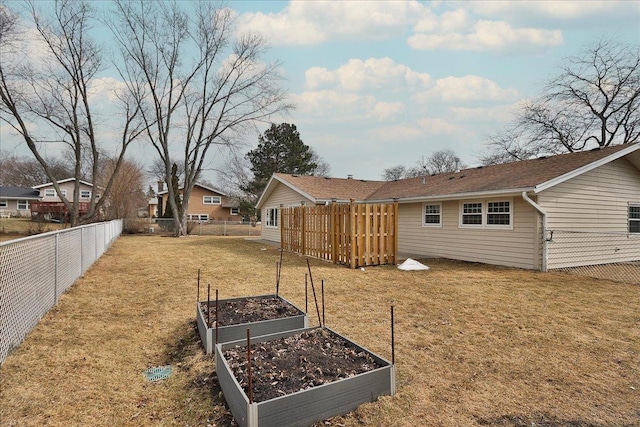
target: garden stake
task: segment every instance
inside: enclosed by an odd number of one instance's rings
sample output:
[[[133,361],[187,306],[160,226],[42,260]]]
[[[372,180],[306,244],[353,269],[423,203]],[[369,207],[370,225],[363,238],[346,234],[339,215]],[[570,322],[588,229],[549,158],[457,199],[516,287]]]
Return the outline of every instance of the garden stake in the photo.
[[[391,337],[392,357],[392,364],[395,364],[395,353],[394,332],[394,311],[395,301],[391,300]]]
[[[309,260],[307,257],[307,262],[309,273],[309,278],[311,285],[312,290],[316,308],[318,319],[320,326],[322,326],[322,323],[316,294],[312,276],[310,266]]]
[[[251,329],[247,328],[247,355],[248,377],[248,391],[249,403],[252,404],[253,402],[252,384],[251,363],[251,347],[250,330]]]
[[[281,245],[280,252],[280,258],[278,272],[277,276],[276,291],[276,296],[278,296],[279,292],[279,286],[281,275],[282,266],[283,258],[283,248]]]
[[[276,297],[278,293],[278,289],[279,273],[279,265],[276,261]]]
[[[199,303],[199,297],[200,287],[201,271],[202,270],[198,269],[197,287],[197,303]]]
[[[218,289],[216,289],[216,300],[215,321],[216,325],[215,326],[215,342],[217,345],[218,341],[218,323],[219,325],[218,318],[218,312],[219,304],[218,293]]]
[[[207,322],[207,328],[211,327],[210,326],[210,284],[209,282],[207,289],[207,319],[206,324]]]
[[[325,324],[325,307],[324,288],[324,281],[322,278],[321,283],[321,289],[322,309],[322,325],[320,326],[324,326]]]
[[[305,273],[305,313],[308,314],[308,274]]]

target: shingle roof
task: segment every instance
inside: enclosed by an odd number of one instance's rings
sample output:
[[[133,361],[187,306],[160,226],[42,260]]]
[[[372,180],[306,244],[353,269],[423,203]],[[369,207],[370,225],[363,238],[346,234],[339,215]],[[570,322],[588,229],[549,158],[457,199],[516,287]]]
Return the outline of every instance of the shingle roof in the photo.
[[[276,173],[270,182],[276,180],[317,201],[331,200],[346,201],[353,199],[357,201],[388,201],[394,199],[407,200],[425,198],[450,197],[477,194],[505,193],[527,191],[539,191],[558,182],[597,166],[602,162],[606,162],[628,154],[636,166],[640,170],[640,143],[613,146],[602,149],[564,154],[503,164],[466,169],[453,173],[447,173],[388,182],[292,175]]]
[[[334,198],[341,201],[347,201],[351,199],[358,201],[363,201],[370,195],[381,187],[387,183],[383,181],[378,181],[310,176],[294,175],[278,173],[273,175],[289,183],[308,195],[317,200],[330,200]]]
[[[39,191],[35,189],[27,187],[6,186],[4,187],[0,187],[0,198],[7,199],[40,199]]]

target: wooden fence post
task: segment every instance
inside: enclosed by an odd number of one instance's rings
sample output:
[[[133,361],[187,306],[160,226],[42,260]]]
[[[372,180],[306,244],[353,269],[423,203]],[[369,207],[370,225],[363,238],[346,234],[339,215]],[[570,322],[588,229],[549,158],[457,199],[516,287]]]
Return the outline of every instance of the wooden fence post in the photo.
[[[330,238],[331,246],[331,258],[334,264],[337,264],[338,244],[339,221],[336,221],[336,200],[332,198],[329,230],[331,234]]]
[[[306,229],[305,224],[305,211],[306,211],[304,202],[301,202],[301,208],[300,206],[301,212],[301,254],[304,256],[306,253],[306,238],[305,233]]]
[[[393,218],[394,223],[393,230],[393,259],[389,261],[393,264],[397,264],[398,256],[398,212],[399,208],[398,199],[394,199],[393,210],[394,220]]]
[[[349,262],[350,268],[355,269],[356,267],[356,220],[357,222],[356,213],[356,207],[354,199],[350,200],[349,210],[350,228],[349,232],[350,250],[350,258]]]

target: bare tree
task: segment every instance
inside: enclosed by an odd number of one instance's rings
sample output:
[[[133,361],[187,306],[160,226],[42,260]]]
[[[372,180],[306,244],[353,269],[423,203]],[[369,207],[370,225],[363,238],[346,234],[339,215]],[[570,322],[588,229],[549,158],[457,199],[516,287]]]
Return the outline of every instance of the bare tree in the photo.
[[[547,82],[542,96],[524,105],[516,114],[515,120],[499,133],[490,137],[488,141],[489,151],[480,159],[485,164],[523,159],[546,154],[555,154],[636,142],[640,140],[640,46],[628,45],[611,40],[601,40],[581,51],[578,56],[567,58],[558,75]]]
[[[457,171],[468,167],[452,149],[443,149],[435,152],[428,157],[422,156],[417,162],[416,167],[407,170],[406,177],[413,177]]]
[[[383,173],[383,179],[387,181],[435,174],[448,172],[452,172],[466,168],[467,166],[453,150],[449,149],[445,149],[434,152],[431,156],[421,156],[416,162],[414,167],[408,168],[403,165],[399,165],[391,168],[385,169]]]
[[[105,219],[129,218],[136,217],[139,208],[146,206],[146,197],[144,192],[145,184],[145,177],[144,170],[141,165],[134,161],[129,159],[123,159],[118,166],[118,158],[106,160],[102,173],[107,177],[113,176],[112,190],[108,196],[104,206]]]
[[[179,152],[184,166],[183,199],[184,207],[182,216],[174,215],[176,235],[187,235],[187,213],[190,194],[201,172],[207,156],[215,153],[216,148],[234,145],[239,134],[254,128],[256,121],[267,120],[273,115],[286,112],[292,107],[285,103],[285,94],[280,87],[281,76],[278,63],[263,63],[262,59],[266,50],[266,42],[261,36],[245,33],[234,38],[234,14],[231,10],[205,2],[124,1],[116,0],[113,18],[109,24],[120,48],[125,64],[118,69],[141,108],[147,131],[146,136],[163,161],[165,182],[170,182],[172,157]],[[178,212],[173,188],[169,185],[168,200],[173,212]]]
[[[47,183],[49,179],[44,170],[38,161],[30,157],[11,155],[8,153],[0,150],[0,185],[7,186],[12,186],[31,187],[42,184]],[[46,161],[50,169],[54,172],[55,176],[65,179],[73,176],[73,166],[58,158],[48,158],[47,156]]]
[[[382,178],[386,181],[393,181],[405,178],[407,170],[404,165],[399,165],[387,168],[383,171]]]
[[[43,54],[38,57],[28,55],[16,49],[17,43],[26,40],[18,28],[21,16],[2,4],[0,51],[0,102],[1,118],[21,137],[45,171],[69,212],[72,225],[89,221],[96,217],[105,198],[97,199],[95,190],[92,194],[89,212],[81,217],[79,211],[79,192],[80,179],[89,180],[97,187],[100,151],[95,118],[92,109],[91,87],[102,64],[102,56],[99,47],[89,35],[95,19],[95,13],[90,3],[85,1],[57,0],[52,9],[39,10],[33,1],[26,2],[25,15],[35,27],[36,41],[43,49]],[[64,143],[70,151],[74,166],[75,190],[72,202],[63,196],[58,185],[59,178],[43,153],[46,140]],[[125,117],[118,159],[121,162],[127,147],[140,130],[132,127],[138,108],[127,103],[123,96],[122,109]],[[89,158],[91,177],[83,176],[82,170],[83,158]],[[38,123],[38,135],[27,124],[31,122]],[[109,194],[112,182],[110,178],[102,194]],[[4,24],[12,21],[14,25]]]

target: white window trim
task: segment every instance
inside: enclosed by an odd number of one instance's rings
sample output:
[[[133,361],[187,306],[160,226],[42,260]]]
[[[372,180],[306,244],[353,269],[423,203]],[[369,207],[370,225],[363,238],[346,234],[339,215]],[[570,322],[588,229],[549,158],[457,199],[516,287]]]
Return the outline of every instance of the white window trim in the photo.
[[[278,228],[280,219],[279,216],[279,209],[276,207],[265,208],[265,219],[264,223],[266,228]],[[270,224],[272,217],[270,214],[271,210],[276,212],[275,224]]]
[[[45,189],[44,192],[44,197],[56,197],[57,195],[55,189]]]
[[[8,208],[8,200],[4,199],[0,199],[0,208]]]
[[[631,232],[631,223],[634,222],[639,222],[640,224],[640,219],[632,219],[629,214],[630,212],[630,208],[633,207],[640,207],[640,202],[629,202],[628,204],[627,213],[628,221],[628,225],[627,229],[629,233],[636,234],[638,233],[636,232]]]
[[[239,208],[235,208],[234,207],[230,208],[230,215],[239,215]]]
[[[28,200],[17,200],[17,207],[16,205],[17,210],[29,210],[30,207],[29,202]],[[21,207],[22,204],[25,207]]]
[[[60,192],[61,195],[66,198],[67,194],[67,193],[66,189],[61,189]]]
[[[217,196],[205,195],[203,197],[203,205],[220,205],[221,203],[221,196]],[[207,201],[207,199],[209,199],[212,201]],[[218,201],[213,201],[216,200]]]
[[[80,198],[85,199],[90,199],[91,197],[91,193],[93,193],[89,190],[80,190]],[[88,193],[88,196],[83,196],[83,193]]]
[[[482,229],[490,229],[513,230],[514,226],[514,203],[512,198],[497,198],[495,199],[471,200],[461,200],[459,204],[459,228]],[[488,207],[489,203],[494,203],[496,202],[509,202],[509,225],[495,225],[487,224]],[[465,203],[481,203],[482,207],[482,213],[481,211],[482,219],[481,224],[463,224],[463,209]]]
[[[209,221],[209,215],[207,214],[188,214],[188,220],[191,221]]]
[[[424,227],[437,228],[442,228],[442,203],[438,202],[439,203],[423,203],[422,206],[421,216],[422,218],[422,226]],[[439,212],[438,214],[439,218],[439,222],[437,223],[426,223],[425,220],[426,213],[425,210],[427,206],[439,206]],[[429,214],[432,215],[437,215],[435,214]]]

